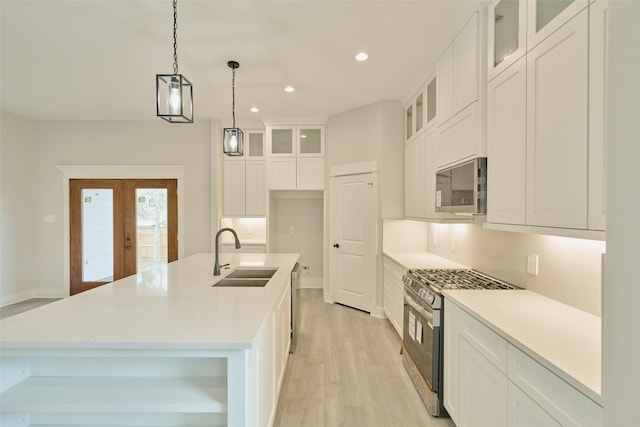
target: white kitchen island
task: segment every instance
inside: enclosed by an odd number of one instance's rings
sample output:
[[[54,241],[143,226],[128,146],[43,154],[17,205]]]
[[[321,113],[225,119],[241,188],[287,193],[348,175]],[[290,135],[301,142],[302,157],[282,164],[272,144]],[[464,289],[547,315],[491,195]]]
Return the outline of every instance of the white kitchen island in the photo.
[[[214,260],[212,254],[197,254],[145,273],[138,274],[0,321],[0,405],[2,426],[225,426],[266,426],[273,422],[279,389],[286,364],[290,339],[290,273],[298,258],[297,254],[230,254],[221,256],[221,264],[232,264],[218,278],[212,275]],[[264,267],[275,267],[279,269],[265,287],[211,287],[215,283],[237,267]]]

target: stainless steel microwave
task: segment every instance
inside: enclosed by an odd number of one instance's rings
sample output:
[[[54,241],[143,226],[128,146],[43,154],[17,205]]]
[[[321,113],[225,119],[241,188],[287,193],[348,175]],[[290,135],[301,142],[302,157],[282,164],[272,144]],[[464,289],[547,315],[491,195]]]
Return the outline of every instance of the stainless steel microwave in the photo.
[[[487,211],[487,158],[477,158],[457,165],[437,171],[436,176],[436,212],[472,214],[485,214]]]

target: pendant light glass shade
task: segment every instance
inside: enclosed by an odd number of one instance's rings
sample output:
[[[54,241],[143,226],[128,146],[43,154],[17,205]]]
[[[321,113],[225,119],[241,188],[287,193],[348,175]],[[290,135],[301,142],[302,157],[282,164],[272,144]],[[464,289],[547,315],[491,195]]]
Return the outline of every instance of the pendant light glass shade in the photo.
[[[224,153],[230,156],[242,156],[244,147],[244,136],[243,131],[238,128],[224,128],[223,133],[223,149]]]
[[[193,123],[193,95],[192,84],[182,75],[161,74],[156,76],[157,108],[157,116],[172,123]]]
[[[236,127],[235,120],[235,70],[239,67],[239,63],[235,61],[229,61],[227,65],[232,69],[232,107],[233,127],[223,129],[223,152],[229,156],[242,156],[244,148],[244,136],[243,131]]]
[[[192,85],[187,78],[178,73],[177,42],[177,0],[173,0],[173,61],[173,74],[156,74],[156,82],[157,116],[171,123],[193,123],[193,90]]]

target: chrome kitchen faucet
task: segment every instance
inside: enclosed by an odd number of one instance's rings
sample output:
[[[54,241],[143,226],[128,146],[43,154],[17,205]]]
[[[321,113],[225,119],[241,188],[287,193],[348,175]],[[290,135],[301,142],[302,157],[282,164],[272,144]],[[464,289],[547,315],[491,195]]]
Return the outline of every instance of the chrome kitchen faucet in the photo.
[[[228,228],[221,228],[217,233],[215,237],[215,256],[214,273],[213,271],[214,276],[220,276],[219,253],[219,237],[222,232],[226,231],[230,231],[233,235],[235,239],[235,248],[240,250],[241,246],[237,234],[234,229]]]

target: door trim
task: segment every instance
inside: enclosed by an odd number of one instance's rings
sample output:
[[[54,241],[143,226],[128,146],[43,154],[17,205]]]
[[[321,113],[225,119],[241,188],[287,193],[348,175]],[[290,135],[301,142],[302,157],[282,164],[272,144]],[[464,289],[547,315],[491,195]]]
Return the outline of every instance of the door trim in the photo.
[[[184,219],[183,210],[183,186],[185,165],[56,165],[55,167],[62,172],[63,177],[62,181],[63,207],[62,211],[63,225],[63,265],[64,295],[70,295],[70,203],[69,179],[177,179],[178,207],[178,258],[183,257],[183,223]]]

